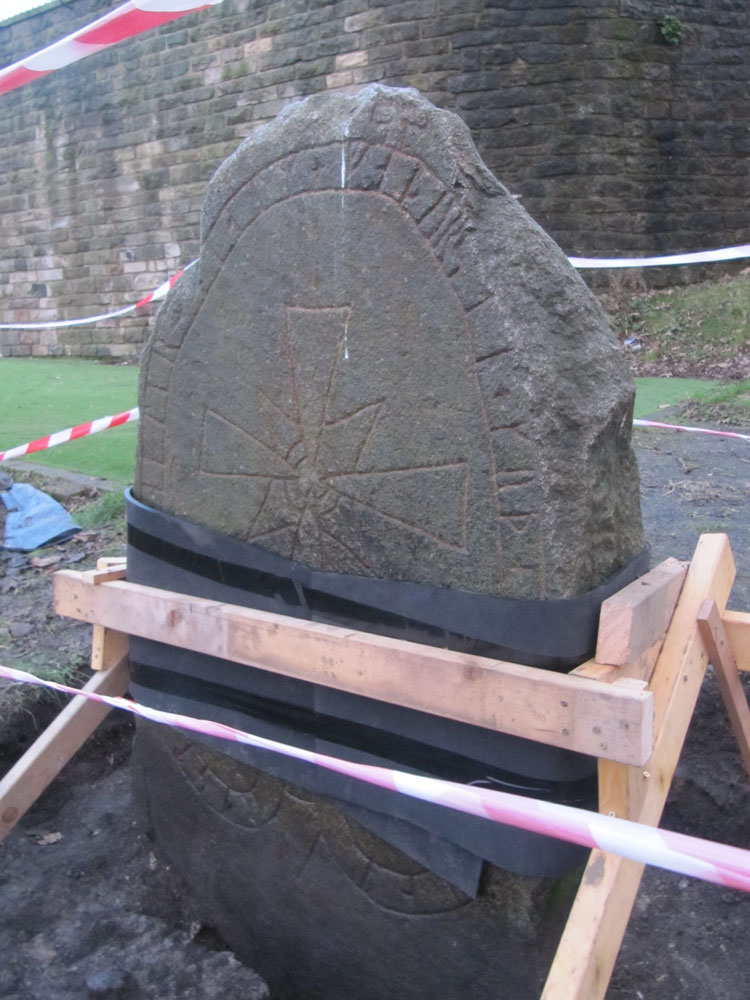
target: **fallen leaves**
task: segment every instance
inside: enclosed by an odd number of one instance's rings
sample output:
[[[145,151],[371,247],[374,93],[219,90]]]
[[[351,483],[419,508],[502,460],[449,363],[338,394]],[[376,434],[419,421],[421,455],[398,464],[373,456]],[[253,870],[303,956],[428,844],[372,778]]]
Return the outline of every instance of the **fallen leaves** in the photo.
[[[54,555],[56,556],[38,557],[33,557],[31,560],[32,567],[40,569],[56,566],[62,561],[62,555]]]

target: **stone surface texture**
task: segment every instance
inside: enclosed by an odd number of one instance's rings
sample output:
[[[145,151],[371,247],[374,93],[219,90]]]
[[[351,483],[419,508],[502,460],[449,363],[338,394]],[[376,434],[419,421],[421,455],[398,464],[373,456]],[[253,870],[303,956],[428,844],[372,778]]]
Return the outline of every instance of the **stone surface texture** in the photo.
[[[482,163],[464,123],[411,91],[372,86],[354,95],[322,95],[292,106],[246,140],[213,177],[204,203],[199,264],[186,273],[162,307],[141,368],[141,417],[135,495],[148,504],[321,569],[524,598],[574,596],[591,589],[642,549],[637,470],[630,446],[633,387],[617,345],[595,300],[558,248]],[[538,996],[573,885],[569,880],[519,878],[485,863],[478,896],[472,899],[367,830],[329,800],[169,732],[141,725],[135,757],[136,783],[145,819],[226,940],[262,973],[278,1000],[397,996],[409,1000]]]
[[[147,723],[139,728],[132,765],[142,823],[155,829],[171,864],[186,877],[203,915],[241,957],[262,975],[274,1000],[381,1000],[392,997],[401,1000],[537,1000],[576,889],[577,874],[556,879],[521,877],[486,864],[479,897],[470,898],[361,826],[330,800],[207,749],[175,730]]]
[[[630,443],[634,385],[598,303],[555,245],[484,166],[461,119],[429,104],[415,92],[373,86],[353,95],[323,95],[289,107],[245,141],[214,176],[204,204],[200,263],[187,272],[161,309],[141,370],[141,419],[135,493],[143,502],[321,569],[454,587],[518,598],[565,598],[590,590],[640,551],[643,545],[636,466]]]

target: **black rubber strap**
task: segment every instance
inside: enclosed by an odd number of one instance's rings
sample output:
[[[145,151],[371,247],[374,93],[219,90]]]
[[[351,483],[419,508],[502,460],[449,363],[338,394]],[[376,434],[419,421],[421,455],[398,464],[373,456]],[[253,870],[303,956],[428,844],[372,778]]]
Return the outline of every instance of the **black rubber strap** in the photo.
[[[594,654],[601,602],[648,570],[650,550],[646,549],[596,589],[569,600],[517,600],[424,584],[378,579],[316,570],[300,563],[157,510],[140,503],[127,491],[128,547],[209,582],[243,592],[243,605],[316,621],[352,627],[515,662],[566,671]]]

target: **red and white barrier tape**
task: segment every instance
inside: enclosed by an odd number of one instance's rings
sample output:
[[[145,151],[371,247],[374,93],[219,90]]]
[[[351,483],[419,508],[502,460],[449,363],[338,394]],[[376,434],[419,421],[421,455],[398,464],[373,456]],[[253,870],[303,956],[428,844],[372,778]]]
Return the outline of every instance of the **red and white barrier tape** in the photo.
[[[187,14],[218,4],[223,0],[130,0],[119,7],[85,27],[36,53],[0,70],[0,94],[8,92],[101,50]]]
[[[595,258],[573,257],[567,258],[573,267],[579,269],[607,269],[665,266],[674,266],[687,264],[706,263],[742,259],[750,257],[750,243],[733,247],[679,254],[660,256],[625,258]]]
[[[745,434],[738,432],[717,430],[713,429],[672,424],[642,419],[633,419],[633,425],[636,426],[670,430],[683,432],[703,434],[713,436],[730,438],[742,440],[750,442],[750,434]]]
[[[250,734],[223,724],[153,709],[124,698],[100,695],[38,678],[24,671],[0,666],[0,676],[17,682],[39,685],[67,694],[80,696],[124,710],[161,724],[227,740],[292,757],[368,783],[472,815],[584,846],[614,853],[633,860],[750,893],[750,851],[704,840],[568,806],[523,797],[474,785],[463,785],[430,777],[406,773],[383,767],[347,761]]]
[[[750,257],[750,244],[740,246],[694,253],[657,257],[597,259],[593,258],[569,257],[569,261],[576,269],[599,268],[619,268],[653,266],[662,266],[737,259]],[[91,324],[124,316],[152,302],[163,298],[187,269],[197,263],[197,258],[176,274],[163,283],[154,291],[138,302],[118,310],[94,316],[67,320],[33,323],[0,324],[0,330],[18,330],[51,329],[70,327]]]
[[[165,281],[154,290],[136,303],[108,313],[88,317],[36,323],[18,323],[0,324],[0,330],[35,330],[67,328],[90,324],[123,316],[142,308],[151,303],[165,298],[169,291],[184,273],[198,261],[196,259]]]
[[[742,246],[725,248],[718,250],[706,250],[699,253],[676,254],[666,257],[617,257],[606,259],[601,259],[590,257],[567,257],[574,268],[662,267],[673,264],[693,264],[701,262],[723,260],[738,260],[744,257],[750,257],[750,242]],[[64,327],[81,326],[123,316],[158,300],[166,297],[167,293],[189,268],[198,263],[197,257],[144,298],[132,305],[96,316],[86,316],[80,319],[68,319],[56,320],[46,323],[0,323],[0,330],[56,330]]]
[[[15,458],[19,458],[32,453],[40,451],[80,438],[126,424],[139,419],[139,408],[136,407],[112,416],[103,417],[46,436],[25,444],[0,452],[0,462]]]
[[[50,448],[60,444],[115,427],[139,419],[139,407],[135,408],[113,416],[108,416],[51,434],[31,442],[0,452],[0,462]],[[750,434],[670,424],[634,418],[632,425],[636,426],[703,434],[742,440],[750,442]]]

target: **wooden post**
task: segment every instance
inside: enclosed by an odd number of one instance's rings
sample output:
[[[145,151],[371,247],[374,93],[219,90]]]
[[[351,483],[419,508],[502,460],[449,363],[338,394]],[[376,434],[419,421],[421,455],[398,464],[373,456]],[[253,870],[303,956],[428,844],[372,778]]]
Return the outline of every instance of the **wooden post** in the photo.
[[[750,776],[750,710],[739,676],[736,659],[729,643],[719,611],[714,601],[706,600],[701,605],[698,615],[699,626],[729,719],[731,727],[738,744],[746,773]]]
[[[729,644],[734,654],[738,670],[743,671],[750,671],[750,614],[746,612],[725,611],[721,616]]]
[[[649,686],[655,697],[656,726],[654,750],[650,761],[642,769],[600,760],[601,811],[651,825],[659,822],[706,668],[707,657],[697,621],[700,606],[705,599],[713,600],[719,609],[725,608],[735,573],[734,562],[726,535],[705,535],[700,538]],[[592,852],[543,991],[542,1000],[603,1000],[637,893],[644,865],[597,850]]]
[[[105,664],[111,664],[128,655],[129,649],[130,637],[128,633],[106,628],[100,625],[93,625],[91,660],[90,664],[92,671],[100,671],[106,668]]]

